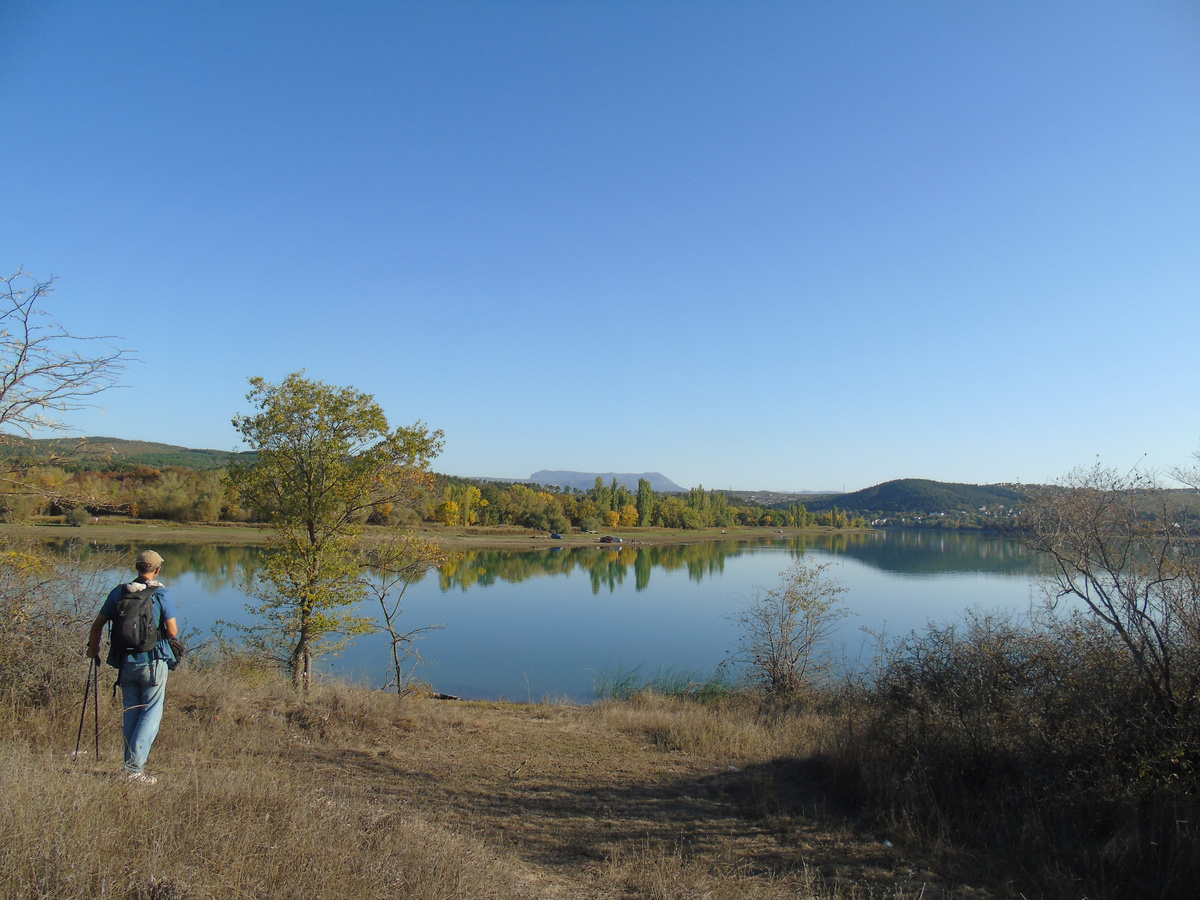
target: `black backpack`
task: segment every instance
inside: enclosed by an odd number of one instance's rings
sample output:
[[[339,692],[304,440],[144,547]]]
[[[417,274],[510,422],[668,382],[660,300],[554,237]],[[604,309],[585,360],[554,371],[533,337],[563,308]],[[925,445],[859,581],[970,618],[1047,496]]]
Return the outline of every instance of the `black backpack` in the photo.
[[[131,591],[128,585],[123,584],[112,621],[110,635],[113,648],[123,656],[130,653],[147,652],[154,649],[160,639],[158,617],[155,610],[156,588],[148,587],[139,591]]]

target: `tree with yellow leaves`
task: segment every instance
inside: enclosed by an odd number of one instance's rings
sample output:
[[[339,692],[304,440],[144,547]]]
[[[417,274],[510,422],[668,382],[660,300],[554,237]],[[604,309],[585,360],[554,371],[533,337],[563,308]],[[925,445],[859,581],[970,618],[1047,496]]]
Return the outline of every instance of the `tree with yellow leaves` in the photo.
[[[409,500],[430,485],[429,463],[442,447],[442,431],[431,431],[420,422],[391,430],[382,409],[370,394],[305,378],[300,371],[273,385],[260,377],[250,378],[252,414],[234,416],[233,423],[256,456],[253,463],[230,467],[230,479],[239,492],[240,501],[271,524],[275,532],[251,588],[260,603],[250,608],[258,622],[238,628],[254,647],[289,667],[297,688],[310,685],[314,658],[319,652],[337,649],[355,635],[373,630],[370,620],[347,611],[362,599],[361,523],[386,504]]]

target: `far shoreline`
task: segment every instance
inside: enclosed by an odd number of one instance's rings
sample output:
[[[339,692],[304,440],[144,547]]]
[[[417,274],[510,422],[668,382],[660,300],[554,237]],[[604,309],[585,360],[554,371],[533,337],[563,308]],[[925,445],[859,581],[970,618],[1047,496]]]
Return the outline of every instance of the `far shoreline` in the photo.
[[[706,529],[620,528],[598,533],[563,533],[562,539],[551,538],[548,532],[516,526],[423,527],[415,528],[390,528],[370,525],[364,530],[367,537],[381,538],[390,533],[412,533],[437,542],[442,549],[452,551],[491,550],[535,550],[556,547],[594,547],[617,550],[623,547],[754,540],[771,540],[839,534],[867,534],[871,528],[837,528],[830,526],[786,528],[744,526]],[[132,544],[149,547],[155,543],[207,543],[263,545],[273,532],[266,526],[237,523],[205,524],[186,524],[170,522],[126,522],[96,523],[79,527],[56,523],[18,524],[0,523],[0,540],[24,540],[77,541],[100,544]],[[600,543],[602,535],[618,536],[622,543]]]

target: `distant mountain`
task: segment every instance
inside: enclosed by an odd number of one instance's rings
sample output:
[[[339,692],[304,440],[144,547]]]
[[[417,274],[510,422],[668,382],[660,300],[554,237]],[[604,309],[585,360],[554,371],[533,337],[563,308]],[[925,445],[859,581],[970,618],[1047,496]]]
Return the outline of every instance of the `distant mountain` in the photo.
[[[601,478],[604,484],[610,485],[613,479],[633,491],[637,490],[639,480],[644,478],[649,481],[653,489],[658,492],[679,492],[685,490],[660,473],[656,472],[635,474],[625,473],[588,473],[571,471],[541,470],[530,476],[529,481],[544,485],[555,485],[565,488],[587,489],[593,487],[597,477]]]
[[[961,512],[976,513],[983,507],[993,509],[1019,507],[1026,499],[1026,493],[1007,485],[975,485],[940,482],[922,479],[898,479],[850,493],[815,496],[804,500],[806,507],[815,512],[828,510],[835,506],[848,512],[890,515],[917,514],[921,515],[950,514]]]
[[[232,459],[252,458],[254,453],[195,449],[160,443],[128,440],[109,437],[66,438],[54,439],[25,439],[13,436],[6,436],[5,456],[35,462],[51,462],[72,469],[119,469],[143,466],[158,468],[177,466],[202,470],[210,470],[227,466]]]

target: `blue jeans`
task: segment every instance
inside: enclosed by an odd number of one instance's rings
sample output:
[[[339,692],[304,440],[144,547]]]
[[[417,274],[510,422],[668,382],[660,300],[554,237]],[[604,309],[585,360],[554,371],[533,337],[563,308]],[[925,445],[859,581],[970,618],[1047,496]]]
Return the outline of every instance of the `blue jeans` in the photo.
[[[159,729],[162,718],[168,672],[167,663],[161,659],[147,663],[128,661],[120,669],[120,681],[124,705],[123,728],[125,769],[129,772],[142,772]]]

